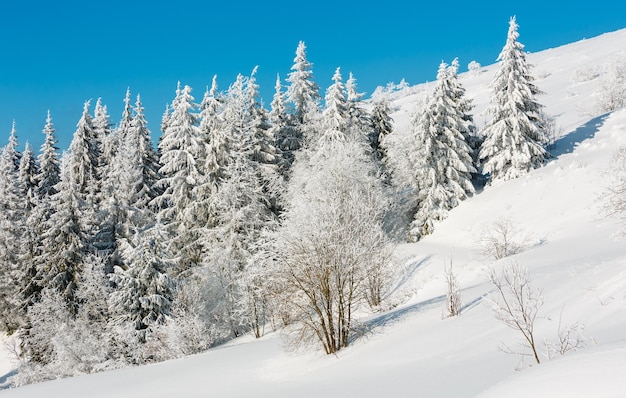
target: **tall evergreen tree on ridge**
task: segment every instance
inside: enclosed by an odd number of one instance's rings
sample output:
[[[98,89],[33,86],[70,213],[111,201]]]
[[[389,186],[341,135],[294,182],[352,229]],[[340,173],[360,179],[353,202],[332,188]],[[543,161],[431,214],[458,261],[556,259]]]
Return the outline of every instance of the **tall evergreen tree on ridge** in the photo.
[[[342,79],[340,68],[337,68],[332,78],[333,84],[326,89],[325,102],[325,108],[322,114],[322,129],[318,144],[316,143],[319,148],[324,148],[337,142],[346,142],[348,138],[348,130],[351,121],[347,102],[345,94],[345,86]]]
[[[319,86],[313,81],[312,65],[308,60],[306,54],[306,47],[304,42],[300,41],[296,50],[296,55],[293,66],[291,68],[292,72],[288,76],[287,81],[289,85],[287,89],[287,102],[293,104],[294,127],[295,139],[300,141],[302,146],[302,140],[313,140],[311,128],[312,128],[312,122],[317,119],[319,112],[319,108],[318,104],[321,98],[319,92]]]
[[[49,197],[57,192],[54,187],[60,180],[60,167],[58,142],[55,135],[55,130],[53,125],[50,111],[48,110],[46,122],[43,132],[45,135],[45,139],[42,145],[38,159],[40,169],[39,186],[38,191],[40,197]]]
[[[88,206],[94,207],[97,202],[99,175],[98,176],[99,157],[100,153],[98,143],[98,138],[94,129],[93,120],[89,112],[90,101],[86,101],[84,105],[82,116],[78,122],[69,150],[68,166],[70,169],[67,174],[67,178],[71,179],[70,184],[76,195]]]
[[[17,171],[19,168],[20,162],[22,155],[17,149],[18,145],[17,133],[16,124],[15,120],[13,120],[10,134],[8,142],[6,148],[9,152],[8,155],[11,159],[15,170]]]
[[[136,197],[133,202],[139,209],[148,209],[151,201],[159,195],[156,185],[162,176],[159,173],[160,165],[158,160],[158,156],[154,148],[149,128],[148,128],[140,95],[138,93],[134,107],[128,135],[125,139],[125,146],[131,148],[135,148],[139,156],[139,166],[141,170],[141,178],[136,187]]]
[[[500,63],[492,84],[493,90],[489,106],[486,111],[490,118],[482,133],[485,138],[479,156],[483,163],[483,173],[490,176],[489,183],[516,178],[535,168],[541,167],[549,156],[543,146],[546,140],[541,112],[542,105],[536,101],[535,96],[542,92],[532,83],[533,79],[529,71],[530,67],[527,63],[522,44],[518,42],[518,26],[514,16],[509,20],[509,29],[506,43],[498,58]]]

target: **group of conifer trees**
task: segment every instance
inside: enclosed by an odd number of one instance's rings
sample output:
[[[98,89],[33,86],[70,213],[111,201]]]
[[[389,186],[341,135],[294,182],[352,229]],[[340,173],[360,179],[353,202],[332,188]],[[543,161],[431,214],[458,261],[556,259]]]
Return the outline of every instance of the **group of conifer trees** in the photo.
[[[500,68],[494,80],[489,122],[482,132],[476,131],[471,114],[472,105],[457,77],[458,63],[440,65],[435,86],[411,119],[411,134],[396,137],[386,99],[364,103],[351,73],[345,83],[338,67],[322,102],[303,41],[298,47],[285,90],[278,79],[269,111],[262,106],[255,70],[248,76],[239,75],[226,91],[218,91],[216,79],[197,104],[190,87],[180,85],[162,118],[159,142],[153,146],[139,95],[133,106],[129,89],[120,121],[114,125],[100,99],[92,111],[86,102],[68,151],[60,155],[50,114],[43,129],[46,138],[37,157],[29,146],[20,154],[14,127],[0,157],[0,306],[4,329],[19,336],[23,364],[14,382],[19,383],[161,360],[197,352],[248,332],[260,337],[268,327],[287,330],[295,343],[314,342],[330,354],[348,346],[354,327],[353,312],[364,305],[379,309],[394,273],[389,259],[398,225],[405,238],[417,240],[433,231],[435,223],[474,191],[473,179],[483,171],[491,181],[513,178],[545,162],[539,104],[521,45],[517,41],[517,25],[512,18],[506,45],[500,55]]]

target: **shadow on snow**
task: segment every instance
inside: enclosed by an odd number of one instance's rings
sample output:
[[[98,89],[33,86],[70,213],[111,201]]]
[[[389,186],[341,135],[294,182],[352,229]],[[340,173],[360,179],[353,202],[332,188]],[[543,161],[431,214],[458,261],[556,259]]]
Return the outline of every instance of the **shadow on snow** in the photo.
[[[572,132],[558,139],[555,144],[555,148],[551,150],[552,157],[557,158],[562,155],[572,153],[577,146],[583,141],[594,137],[610,114],[611,113],[606,113],[590,120],[577,128]]]

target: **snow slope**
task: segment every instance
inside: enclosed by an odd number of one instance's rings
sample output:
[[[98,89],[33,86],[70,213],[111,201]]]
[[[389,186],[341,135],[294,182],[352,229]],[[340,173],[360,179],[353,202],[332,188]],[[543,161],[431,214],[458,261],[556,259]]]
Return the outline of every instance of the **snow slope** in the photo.
[[[257,341],[248,336],[202,354],[163,363],[37,384],[0,392],[2,397],[168,397],[172,396],[269,397],[416,397],[527,397],[531,396],[604,397],[624,396],[626,367],[626,237],[619,237],[619,223],[603,216],[601,206],[603,193],[610,182],[609,160],[619,145],[626,145],[626,109],[605,115],[593,115],[596,87],[609,62],[616,56],[626,56],[626,29],[530,55],[538,86],[547,94],[539,98],[564,132],[553,152],[558,157],[528,176],[489,187],[452,211],[448,219],[436,225],[436,232],[418,243],[401,245],[397,250],[401,279],[388,300],[402,304],[384,313],[362,316],[367,334],[336,356],[286,351],[278,334],[270,334]],[[496,320],[484,298],[491,290],[484,273],[492,267],[499,268],[514,260],[530,269],[533,285],[543,290],[544,301],[535,330],[539,341],[556,340],[559,327],[578,322],[583,325],[588,347],[516,372],[521,358],[497,350],[501,342],[515,348],[519,335]],[[512,258],[495,261],[482,255],[475,238],[495,221],[509,219],[524,238],[526,250]],[[443,270],[446,263],[453,263],[462,287],[464,307],[461,317],[441,319],[445,290]],[[461,80],[476,105],[476,120],[481,126],[495,65],[485,67],[479,75],[461,74]],[[417,99],[430,86],[426,83],[394,94],[395,120],[399,132],[406,130],[408,117]],[[0,377],[12,368],[5,358],[0,361]]]

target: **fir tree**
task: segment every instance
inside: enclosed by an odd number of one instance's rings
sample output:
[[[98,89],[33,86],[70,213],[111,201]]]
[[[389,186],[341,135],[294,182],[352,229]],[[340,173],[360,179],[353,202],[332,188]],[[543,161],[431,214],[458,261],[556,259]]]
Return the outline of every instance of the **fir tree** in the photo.
[[[19,170],[20,162],[22,155],[18,150],[18,142],[17,135],[16,124],[15,120],[13,120],[10,134],[8,142],[6,149],[8,152],[7,156],[9,156],[13,165],[15,171]]]
[[[275,93],[272,101],[270,105],[270,111],[268,115],[268,121],[270,125],[271,135],[275,137],[277,146],[281,153],[281,161],[279,169],[280,173],[285,177],[287,176],[290,168],[293,163],[295,156],[295,152],[301,145],[301,137],[298,136],[298,130],[294,128],[289,114],[288,114],[285,102],[285,94],[282,90],[280,75],[277,75],[275,86]]]
[[[128,266],[116,266],[115,271],[111,278],[116,286],[110,296],[110,309],[114,323],[123,323],[130,324],[136,330],[140,332],[140,341],[144,342],[146,330],[152,326],[164,323],[167,316],[169,316],[173,295],[174,286],[168,274],[171,266],[167,259],[168,255],[163,244],[167,237],[162,227],[156,226],[135,235],[132,241],[123,247],[124,262]]]
[[[60,180],[60,167],[58,149],[57,144],[58,142],[55,135],[55,130],[52,121],[50,111],[48,111],[46,122],[43,132],[45,135],[45,139],[42,145],[38,159],[40,167],[40,171],[38,191],[40,197],[49,197],[56,192],[55,187]]]
[[[357,91],[356,79],[351,71],[345,87],[346,91],[346,96],[348,112],[350,119],[350,134],[360,140],[371,135],[372,125],[371,117],[368,113],[360,104],[364,95],[364,94]]]
[[[82,170],[74,165],[73,154],[70,154],[63,162],[61,170],[61,180],[55,188],[58,192],[50,198],[50,216],[45,225],[46,229],[42,236],[43,243],[37,270],[37,283],[42,288],[48,288],[61,296],[72,313],[76,315],[79,304],[76,294],[83,267],[83,261],[89,247],[89,240],[88,235],[85,231],[85,218],[92,215],[91,209],[86,205],[80,182],[84,179],[72,175]],[[83,134],[76,134],[74,139],[80,139]]]
[[[20,289],[20,283],[23,279],[24,269],[20,261],[21,241],[23,234],[23,221],[25,213],[25,207],[24,190],[15,167],[14,148],[9,144],[1,150],[0,157],[0,283],[0,313],[2,320],[2,328],[12,333],[21,324],[20,315],[16,303]]]
[[[68,183],[85,206],[89,206],[93,208],[97,202],[97,197],[99,186],[99,177],[98,173],[99,159],[99,152],[98,139],[92,122],[93,120],[89,112],[89,100],[84,105],[83,113],[77,125],[69,150],[69,161],[68,166],[70,169],[66,176],[71,179]]]
[[[542,106],[536,101],[535,96],[542,93],[533,83],[522,44],[517,41],[519,35],[517,31],[518,26],[514,16],[509,21],[509,29],[506,43],[498,58],[500,63],[492,84],[492,93],[487,113],[490,117],[482,133],[485,138],[479,155],[483,165],[483,173],[489,175],[490,183],[501,180],[509,180],[520,176],[535,168],[542,166],[549,155],[542,145],[546,142],[543,123],[540,115]]]
[[[333,84],[327,88],[325,99],[325,109],[322,115],[322,133],[318,144],[320,148],[325,148],[338,142],[346,142],[347,138],[348,128],[351,122],[349,112],[347,101],[345,95],[345,87],[343,83],[340,68],[337,68],[332,78]]]
[[[199,130],[205,145],[204,153],[205,155],[203,169],[204,179],[204,183],[210,185],[210,189],[208,195],[216,191],[217,187],[224,178],[225,170],[230,158],[229,151],[231,144],[222,126],[222,121],[220,115],[222,105],[217,92],[217,84],[216,75],[213,78],[211,89],[206,91],[201,106]]]
[[[191,89],[188,85],[181,89],[179,84],[176,97],[173,101],[167,127],[163,133],[159,148],[161,156],[160,161],[162,166],[159,171],[163,177],[159,182],[158,188],[162,189],[163,193],[155,199],[155,204],[161,208],[158,218],[162,223],[167,223],[174,237],[169,248],[172,252],[179,253],[177,268],[176,272],[182,272],[200,263],[200,250],[197,245],[197,237],[189,235],[195,233],[195,226],[198,222],[194,204],[197,198],[194,193],[194,189],[202,178],[199,162],[202,158],[204,148],[197,125],[197,117],[194,111],[195,107],[191,93]]]
[[[26,200],[26,209],[29,211],[34,208],[37,203],[37,193],[39,173],[39,166],[32,148],[28,142],[27,142],[20,162],[19,175],[20,182],[24,190],[24,196]]]
[[[474,191],[469,174],[474,171],[470,154],[471,150],[465,141],[462,132],[466,128],[466,123],[455,99],[456,91],[450,81],[450,75],[446,64],[442,63],[439,69],[435,89],[422,114],[415,117],[412,122],[415,135],[416,154],[414,168],[416,175],[415,180],[418,194],[417,201],[417,209],[409,233],[409,239],[415,241],[432,232],[434,228],[433,222],[447,217],[447,212]]]
[[[471,149],[471,154],[473,162],[474,168],[478,170],[479,168],[479,151],[482,144],[482,137],[479,135],[475,125],[473,116],[471,112],[474,106],[471,99],[466,97],[466,90],[459,81],[458,76],[458,71],[459,65],[458,58],[455,58],[452,62],[448,70],[449,83],[453,93],[453,98],[457,104],[456,107],[462,115],[463,120],[466,122],[461,131],[466,142]],[[477,172],[472,174],[474,178]]]
[[[296,50],[296,56],[290,73],[287,79],[289,86],[287,90],[287,102],[293,105],[294,126],[299,132],[295,135],[298,139],[301,137],[308,140],[312,140],[311,123],[316,120],[319,113],[319,108],[318,104],[320,100],[319,87],[313,80],[312,65],[308,60],[306,54],[306,47],[304,42],[300,41]]]
[[[393,120],[390,115],[390,111],[388,102],[386,98],[383,97],[374,103],[371,119],[372,129],[369,136],[369,140],[374,158],[384,165],[386,163],[387,151],[384,142],[386,137],[393,131]]]

